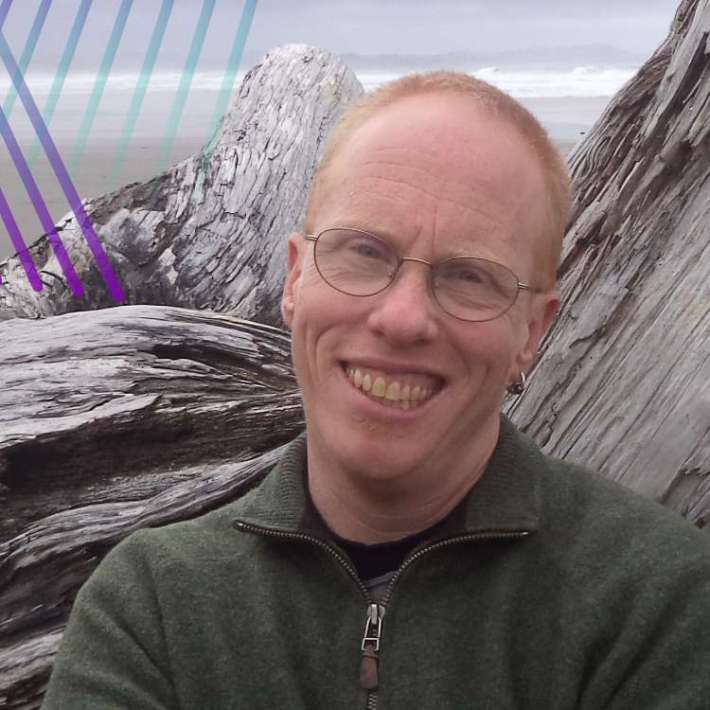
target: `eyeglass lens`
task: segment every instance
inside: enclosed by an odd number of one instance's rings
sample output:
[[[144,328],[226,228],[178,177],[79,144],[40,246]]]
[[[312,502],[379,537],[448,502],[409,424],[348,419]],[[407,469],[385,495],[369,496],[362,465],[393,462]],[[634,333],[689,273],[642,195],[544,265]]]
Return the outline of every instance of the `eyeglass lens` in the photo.
[[[397,252],[387,241],[362,231],[338,228],[325,230],[319,234],[315,244],[315,260],[317,269],[326,282],[338,291],[355,296],[373,295],[387,288],[395,278],[400,262]],[[472,257],[456,257],[433,264],[432,285],[435,298],[445,311],[457,318],[473,321],[490,320],[503,314],[515,301],[518,291],[518,278],[505,266],[489,260]]]

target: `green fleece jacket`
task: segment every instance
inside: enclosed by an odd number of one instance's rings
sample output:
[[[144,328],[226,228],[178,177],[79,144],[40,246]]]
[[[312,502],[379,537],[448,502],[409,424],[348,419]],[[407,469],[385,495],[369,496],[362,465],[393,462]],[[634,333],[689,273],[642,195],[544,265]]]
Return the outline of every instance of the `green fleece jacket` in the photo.
[[[546,457],[505,420],[498,446],[484,474],[436,537],[410,553],[392,582],[382,607],[372,605],[346,554],[337,548],[309,510],[304,485],[306,439],[297,439],[261,485],[237,501],[197,519],[133,534],[107,556],[78,595],[44,702],[45,710],[298,709],[459,710],[463,709],[706,710],[710,707],[710,538],[670,511],[571,465]]]

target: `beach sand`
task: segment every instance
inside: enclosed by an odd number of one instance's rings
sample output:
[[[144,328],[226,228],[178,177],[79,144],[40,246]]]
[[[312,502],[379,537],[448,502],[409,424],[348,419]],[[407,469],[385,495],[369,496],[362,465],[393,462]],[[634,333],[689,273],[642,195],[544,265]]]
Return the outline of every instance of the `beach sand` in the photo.
[[[132,147],[118,181],[112,179],[114,145],[93,145],[89,147],[77,171],[71,173],[73,183],[82,198],[99,196],[133,182],[143,182],[161,173],[158,163],[160,142],[157,138],[152,141],[144,141]],[[28,197],[20,180],[16,177],[13,163],[7,153],[0,153],[0,174],[2,178],[2,187],[25,241],[28,245],[44,232],[34,207]],[[55,222],[59,220],[70,211],[67,200],[47,160],[38,160],[33,172],[50,214]],[[204,143],[202,138],[176,140],[172,154],[172,163],[176,163],[198,152]],[[15,251],[4,228],[0,222],[0,261]],[[61,155],[68,154],[72,146],[59,144],[58,149]]]
[[[158,120],[165,110],[158,105],[152,105],[143,112],[119,179],[113,179],[113,160],[124,113],[116,108],[98,116],[80,166],[71,175],[78,192],[83,198],[98,196],[133,182],[146,180],[160,173],[158,162],[161,140],[162,122]],[[521,100],[542,122],[563,154],[567,155],[596,121],[610,97],[584,97],[580,98],[535,98]],[[0,183],[27,244],[32,244],[44,231],[7,152],[0,150]],[[208,139],[211,114],[204,107],[214,106],[213,101],[198,97],[191,104],[190,111],[184,118],[171,154],[171,163],[176,163],[198,152]],[[55,223],[70,211],[67,201],[46,158],[41,154],[33,166],[33,173]],[[52,126],[52,133],[61,156],[70,156],[75,132],[81,117],[81,103],[65,109]],[[0,261],[15,251],[4,228],[0,222]],[[20,125],[17,135],[24,152],[28,151],[33,135],[28,125]]]

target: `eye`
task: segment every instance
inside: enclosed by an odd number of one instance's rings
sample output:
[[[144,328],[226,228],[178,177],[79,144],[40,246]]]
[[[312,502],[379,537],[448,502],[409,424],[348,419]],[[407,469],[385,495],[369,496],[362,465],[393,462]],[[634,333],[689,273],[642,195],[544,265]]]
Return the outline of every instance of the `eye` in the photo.
[[[474,268],[460,267],[449,276],[468,283],[482,283],[486,280],[484,274],[478,269]]]
[[[389,256],[384,245],[372,239],[361,237],[357,237],[350,240],[347,245],[348,250],[360,257],[363,257],[368,259],[387,260]]]
[[[464,260],[453,260],[442,265],[440,276],[441,279],[452,284],[456,283],[468,286],[475,286],[480,285],[485,286],[491,284],[491,276],[486,269],[476,263],[468,262]]]

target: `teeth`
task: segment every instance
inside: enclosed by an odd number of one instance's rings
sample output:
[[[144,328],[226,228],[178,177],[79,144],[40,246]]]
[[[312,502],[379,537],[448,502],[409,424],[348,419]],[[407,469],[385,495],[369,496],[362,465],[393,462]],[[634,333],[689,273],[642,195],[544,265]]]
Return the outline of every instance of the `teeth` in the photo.
[[[377,377],[374,381],[372,388],[372,394],[377,397],[385,397],[385,380],[381,377]]]
[[[372,386],[372,382],[371,377],[369,374],[365,374],[362,380],[362,390],[365,392],[370,392]]]
[[[348,378],[354,386],[373,397],[377,398],[381,404],[388,406],[407,410],[418,405],[431,397],[433,393],[433,388],[407,383],[403,384],[398,380],[387,381],[386,377],[371,374],[358,368],[348,368],[346,372]]]
[[[395,381],[388,385],[385,394],[386,399],[397,402],[399,399],[400,391],[400,387],[399,382]]]

